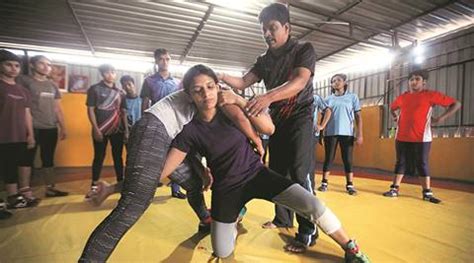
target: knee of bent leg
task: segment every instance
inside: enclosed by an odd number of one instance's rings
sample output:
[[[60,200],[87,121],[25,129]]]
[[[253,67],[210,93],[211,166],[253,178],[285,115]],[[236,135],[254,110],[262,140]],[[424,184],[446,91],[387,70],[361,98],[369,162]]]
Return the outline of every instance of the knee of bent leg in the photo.
[[[313,220],[317,219],[318,218],[324,213],[325,209],[325,205],[317,198],[313,197],[312,199],[307,202],[306,203],[305,207],[306,211],[306,213],[310,215]]]
[[[300,200],[301,201],[295,208],[295,212],[296,212],[305,217],[311,221],[315,221],[318,218],[324,213],[325,209],[325,205],[317,198],[311,195],[311,196],[307,195],[304,199]]]

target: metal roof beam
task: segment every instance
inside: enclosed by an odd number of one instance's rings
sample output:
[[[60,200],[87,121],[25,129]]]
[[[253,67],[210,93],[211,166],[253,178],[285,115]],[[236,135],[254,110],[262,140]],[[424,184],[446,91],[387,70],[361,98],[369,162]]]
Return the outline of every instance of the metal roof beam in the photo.
[[[66,0],[67,4],[72,14],[75,21],[78,25],[82,33],[82,34],[86,41],[92,54],[95,54],[95,50],[81,23],[76,13],[71,4],[71,0]]]
[[[188,55],[197,39],[206,23],[208,20],[214,9],[214,5],[210,4],[206,12],[195,31],[184,51],[180,58],[180,63],[182,64]]]
[[[394,30],[401,26],[402,26],[428,14],[436,11],[446,7],[456,2],[458,0],[450,0],[442,4],[434,7],[430,9],[425,11],[418,15],[405,20],[390,28],[392,29],[389,30]],[[357,41],[356,41],[351,44],[345,46],[328,54],[323,56],[316,60],[322,60],[328,57],[344,50],[345,49],[350,47],[358,43]],[[369,39],[377,35],[379,33],[375,33],[368,37],[366,38]]]
[[[317,26],[317,28],[319,28],[326,23],[323,22],[329,22],[334,19],[334,18],[351,9],[363,1],[361,0],[355,0],[339,10],[334,13],[334,16],[328,16],[325,21],[323,21],[321,25]],[[309,29],[311,30],[308,30],[299,36],[298,39],[301,39],[310,34],[315,30]],[[344,23],[347,23],[349,26],[349,30],[350,30],[349,34],[351,37],[353,36],[352,31],[352,24],[347,22]]]
[[[356,42],[360,42],[379,47],[388,48],[392,47],[390,46],[392,45],[387,45],[374,42],[370,41],[366,39],[361,39],[350,36],[329,31],[320,29],[316,27],[308,27],[308,26],[296,23],[293,22],[292,25],[304,28],[310,30],[311,32],[315,31],[327,34]]]
[[[363,1],[364,0],[356,0],[340,10],[334,13],[330,13],[320,10],[312,8],[308,8],[298,4],[292,3],[288,6],[295,8],[305,11],[317,14],[318,15],[325,16],[332,20],[332,19],[341,21],[366,30],[375,33],[383,33],[390,34],[392,33],[388,30],[377,28],[368,25],[364,25],[351,20],[346,19],[338,17],[343,13],[346,12],[354,7]]]

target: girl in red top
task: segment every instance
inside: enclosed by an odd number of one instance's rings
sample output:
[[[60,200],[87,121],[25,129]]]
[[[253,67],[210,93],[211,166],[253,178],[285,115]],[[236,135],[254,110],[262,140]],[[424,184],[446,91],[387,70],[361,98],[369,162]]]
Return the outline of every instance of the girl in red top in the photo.
[[[409,74],[409,90],[396,98],[390,107],[394,121],[397,122],[396,147],[396,155],[395,176],[389,191],[382,194],[387,197],[397,197],[399,194],[399,187],[404,175],[409,157],[413,156],[415,162],[415,166],[420,176],[420,182],[423,188],[423,199],[435,203],[439,203],[442,201],[434,196],[430,187],[430,179],[428,166],[428,161],[432,138],[431,125],[441,123],[447,118],[455,113],[462,105],[455,99],[437,91],[425,89],[428,73],[426,70],[415,70]],[[447,110],[441,115],[437,117],[432,116],[433,107],[437,105],[447,107]]]

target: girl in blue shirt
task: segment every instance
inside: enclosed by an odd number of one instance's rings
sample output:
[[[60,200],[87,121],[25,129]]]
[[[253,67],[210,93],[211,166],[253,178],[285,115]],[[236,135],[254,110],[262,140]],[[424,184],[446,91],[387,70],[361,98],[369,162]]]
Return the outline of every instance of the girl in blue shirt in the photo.
[[[323,176],[321,185],[317,190],[325,192],[328,187],[328,177],[330,173],[330,169],[334,159],[337,145],[339,144],[346,177],[346,191],[351,195],[355,195],[357,192],[353,185],[353,180],[352,161],[354,140],[360,146],[363,142],[361,109],[358,96],[355,94],[347,91],[347,76],[344,74],[336,74],[331,78],[332,92],[326,99],[326,103],[333,112],[326,127],[324,140],[325,148],[325,158],[323,168]],[[354,120],[357,128],[354,135]]]

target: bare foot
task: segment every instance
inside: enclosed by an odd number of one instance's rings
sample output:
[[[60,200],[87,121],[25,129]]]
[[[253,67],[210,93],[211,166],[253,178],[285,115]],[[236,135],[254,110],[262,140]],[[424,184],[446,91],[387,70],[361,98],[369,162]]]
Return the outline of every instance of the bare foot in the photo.
[[[98,190],[96,194],[91,197],[91,203],[95,206],[100,206],[107,198],[109,196],[114,193],[114,190],[115,186],[108,183],[104,181],[100,181],[97,185],[98,185]]]
[[[292,241],[284,247],[285,250],[289,252],[296,253],[302,253],[306,252],[307,248],[307,246],[300,242],[294,240]]]
[[[277,227],[276,225],[271,222],[273,221],[269,221],[267,222],[263,224],[262,223],[262,228],[267,229],[276,229]]]

